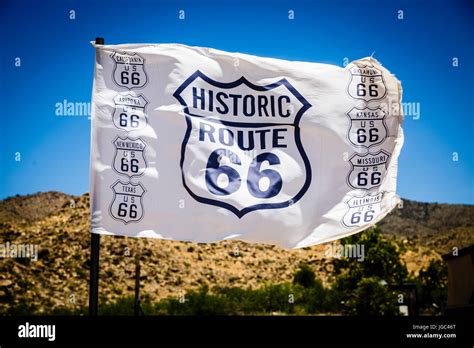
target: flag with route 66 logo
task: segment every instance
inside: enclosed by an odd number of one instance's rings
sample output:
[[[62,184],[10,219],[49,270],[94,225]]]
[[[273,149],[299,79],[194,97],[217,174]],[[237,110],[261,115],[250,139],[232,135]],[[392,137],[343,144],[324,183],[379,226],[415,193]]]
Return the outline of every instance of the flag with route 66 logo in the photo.
[[[371,57],[354,61],[345,67],[324,64],[280,60],[176,44],[127,44],[123,45],[95,45],[96,55],[93,92],[91,152],[91,233],[97,233],[201,242],[213,242],[230,239],[273,244],[289,248],[298,248],[334,240],[363,230],[379,221],[399,203],[396,193],[397,163],[403,141],[400,83],[387,69]]]

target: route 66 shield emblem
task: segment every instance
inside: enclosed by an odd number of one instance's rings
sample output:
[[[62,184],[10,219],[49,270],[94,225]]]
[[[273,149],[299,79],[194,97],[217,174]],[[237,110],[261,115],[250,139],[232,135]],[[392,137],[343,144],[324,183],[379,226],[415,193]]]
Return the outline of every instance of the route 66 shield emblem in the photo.
[[[375,153],[368,153],[364,155],[355,154],[348,160],[351,165],[351,169],[347,180],[350,187],[357,189],[369,190],[376,187],[380,186],[386,171],[387,165],[390,155],[382,149]]]
[[[352,98],[361,99],[367,102],[381,99],[385,97],[387,91],[383,75],[381,70],[374,67],[369,64],[357,66],[353,64],[348,65],[351,76],[347,91]]]
[[[342,224],[346,227],[350,228],[353,227],[358,227],[370,224],[379,214],[381,210],[381,204],[383,196],[383,192],[360,196],[354,196],[349,199],[346,203],[348,209],[344,216],[342,220]]]
[[[142,175],[147,167],[147,163],[144,154],[146,143],[140,138],[117,137],[113,142],[115,146],[116,150],[113,167],[117,173],[131,177]]]
[[[116,181],[111,187],[113,191],[114,197],[109,209],[111,216],[115,219],[121,221],[126,224],[139,221],[143,218],[144,212],[142,199],[146,190],[140,183],[136,184],[129,182]]]
[[[114,97],[115,108],[113,116],[113,123],[117,128],[122,129],[128,132],[145,128],[147,125],[147,118],[145,109],[148,102],[143,95],[135,96],[131,94],[119,94]]]
[[[118,86],[126,88],[130,90],[134,88],[143,88],[148,82],[148,77],[145,71],[145,59],[137,53],[114,52],[111,56],[115,63],[113,74],[113,80]]]
[[[249,212],[265,209],[279,209],[286,208],[297,202],[306,193],[311,181],[311,167],[301,141],[299,123],[305,111],[312,106],[285,78],[268,85],[255,85],[244,77],[231,82],[217,82],[197,70],[176,91],[174,95],[183,107],[187,127],[181,150],[181,164],[183,183],[189,194],[198,202],[217,206],[228,210],[240,218]]]
[[[354,146],[368,148],[375,145],[381,144],[387,138],[387,128],[385,122],[386,112],[380,108],[363,108],[363,109],[354,107],[347,114],[350,120],[348,135],[349,140]]]

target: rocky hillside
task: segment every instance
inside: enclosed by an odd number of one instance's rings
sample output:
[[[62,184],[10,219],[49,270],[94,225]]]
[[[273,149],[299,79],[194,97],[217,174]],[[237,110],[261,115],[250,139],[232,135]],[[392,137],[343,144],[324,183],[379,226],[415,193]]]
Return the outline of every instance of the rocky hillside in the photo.
[[[141,266],[141,294],[153,301],[169,296],[178,296],[188,289],[198,287],[203,284],[217,286],[259,287],[266,283],[277,283],[289,281],[300,262],[308,263],[325,283],[331,275],[332,261],[325,254],[327,246],[323,245],[297,250],[286,250],[272,246],[232,241],[210,244],[202,244],[131,238],[103,236],[101,240],[100,293],[103,297],[101,301],[112,300],[125,295],[133,295],[135,268],[135,254],[139,255]],[[89,257],[89,194],[77,197],[54,192],[33,195],[9,198],[0,202],[0,244],[33,244],[38,246],[38,260],[23,258],[0,258],[0,314],[13,304],[26,304],[29,310],[40,311],[65,308],[79,308],[87,305],[88,295]],[[404,201],[404,206],[390,214],[380,224],[388,238],[393,238],[404,247],[403,257],[409,269],[415,273],[431,259],[438,258],[454,246],[463,247],[474,243],[474,206],[428,204]]]
[[[57,192],[41,192],[36,194],[31,195],[10,197],[4,200],[0,200],[0,223],[16,225],[26,225],[42,219],[55,212],[66,204],[77,199],[73,196]]]
[[[406,200],[404,200],[401,209],[396,209],[379,224],[385,234],[397,237],[401,239],[408,240],[413,244],[427,247],[441,254],[449,253],[454,246],[460,248],[472,245],[474,238],[474,206],[466,205],[458,205],[427,203],[422,203]]]

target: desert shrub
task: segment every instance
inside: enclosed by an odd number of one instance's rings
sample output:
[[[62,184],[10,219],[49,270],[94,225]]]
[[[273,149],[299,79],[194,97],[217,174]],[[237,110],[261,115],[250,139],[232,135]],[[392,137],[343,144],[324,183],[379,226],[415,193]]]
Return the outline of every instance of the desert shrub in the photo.
[[[267,313],[278,312],[293,313],[294,306],[289,300],[290,295],[293,294],[294,296],[294,291],[290,284],[275,284],[273,285],[267,285],[259,289],[254,290],[256,294],[256,298],[259,304],[259,308],[262,312]]]
[[[180,302],[180,298],[171,298],[165,299],[156,304],[155,310],[158,314],[173,315],[224,315],[232,313],[228,303],[220,296],[209,293],[209,289],[206,284],[196,291],[194,290],[188,291],[184,296],[184,302]]]
[[[301,292],[296,291],[296,305],[300,312],[306,314],[311,314],[327,312],[331,311],[331,309],[328,305],[327,296],[327,290],[323,286],[321,280],[316,280],[315,284],[309,288],[303,288]]]
[[[79,307],[75,308],[65,307],[59,307],[51,310],[50,312],[46,313],[46,315],[61,316],[75,316],[88,315],[88,307]]]
[[[122,297],[113,302],[99,304],[99,310],[98,308],[99,315],[111,315],[115,316],[126,315],[134,315],[134,296],[125,296],[127,297]]]
[[[307,314],[320,312],[324,304],[325,290],[320,281],[315,281],[313,287],[309,288],[305,288],[300,285],[295,285],[286,283],[282,284],[269,284],[257,289],[244,289],[233,287],[219,287],[213,288],[212,294],[206,285],[195,291],[188,291],[184,296],[184,301],[179,302],[179,298],[168,298],[157,303],[155,312],[162,315],[267,315],[275,313],[300,314]]]
[[[125,296],[119,298],[113,302],[99,302],[98,315],[123,316],[134,316],[134,296]],[[143,313],[147,315],[152,315],[156,314],[154,307],[147,301],[142,300],[140,304]]]
[[[13,316],[22,316],[35,315],[38,309],[38,306],[34,304],[29,304],[29,303],[25,301],[26,302],[21,302],[11,306],[11,307],[7,309],[6,314],[6,315]]]
[[[234,287],[218,287],[213,290],[226,301],[232,310],[232,314],[249,314],[259,312],[263,312],[264,310],[260,301],[261,300],[259,294],[255,290],[251,289],[245,289]]]
[[[293,284],[298,284],[305,288],[310,288],[316,285],[316,276],[314,272],[308,265],[304,264],[300,264],[298,270],[295,272],[293,280]]]

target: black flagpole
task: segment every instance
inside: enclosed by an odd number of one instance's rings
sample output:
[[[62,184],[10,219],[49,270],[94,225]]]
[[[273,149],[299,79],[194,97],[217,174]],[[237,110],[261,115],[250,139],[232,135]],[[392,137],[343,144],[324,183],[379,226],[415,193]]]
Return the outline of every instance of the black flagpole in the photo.
[[[135,265],[135,290],[134,311],[134,315],[137,316],[141,314],[142,310],[140,304],[140,263],[141,251],[140,242],[139,238],[137,238],[136,243]]]
[[[89,316],[97,316],[98,312],[98,301],[99,279],[99,269],[100,239],[100,235],[95,233],[91,233],[91,255],[90,278],[89,301]]]
[[[98,316],[98,302],[99,280],[99,268],[100,246],[100,234],[91,233],[91,242],[90,277],[89,300],[89,316]],[[104,38],[96,38],[95,42],[97,46],[105,44]]]

